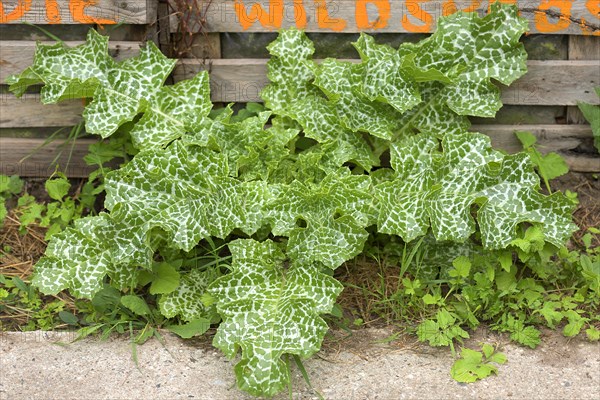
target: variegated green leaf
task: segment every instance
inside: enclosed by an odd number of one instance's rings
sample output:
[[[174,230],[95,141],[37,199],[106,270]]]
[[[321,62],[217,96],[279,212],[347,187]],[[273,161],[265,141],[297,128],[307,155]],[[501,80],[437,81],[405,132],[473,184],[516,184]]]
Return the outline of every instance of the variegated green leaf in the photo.
[[[281,115],[290,117],[297,121],[304,130],[307,136],[338,150],[335,159],[330,157],[331,164],[322,166],[337,168],[349,161],[355,162],[368,170],[377,163],[370,147],[361,135],[347,128],[342,124],[338,115],[339,107],[325,99],[318,89],[312,85],[314,64],[311,58],[314,51],[314,46],[304,33],[295,29],[281,31],[279,38],[267,46],[272,56],[268,64],[268,76],[272,83],[264,89],[261,95],[267,106]]]
[[[207,72],[201,72],[191,79],[179,82],[172,86],[164,86],[156,94],[151,104],[146,107],[142,117],[129,132],[137,148],[147,148],[164,145],[188,132],[193,132],[204,122],[204,118],[208,115],[212,107],[210,99],[209,77]]]
[[[372,36],[361,34],[360,38],[354,45],[359,53],[364,64],[364,72],[361,90],[370,100],[376,100],[388,103],[401,113],[405,112],[420,103],[421,99],[418,90],[418,86],[408,70],[404,68],[404,62],[399,52],[388,46],[376,44]]]
[[[210,268],[205,270],[198,269],[194,269],[181,277],[180,284],[176,290],[170,293],[161,296],[159,302],[159,307],[162,314],[169,319],[179,315],[184,321],[191,321],[195,319],[210,317],[209,312],[209,308],[205,306],[201,299],[204,294],[207,293],[208,286],[218,277],[215,268]]]
[[[525,222],[541,225],[546,241],[558,245],[565,242],[575,228],[571,221],[572,204],[561,194],[546,196],[539,193],[539,180],[525,154],[506,156],[491,149],[488,136],[466,132],[464,134],[446,136],[442,142],[443,152],[438,151],[438,140],[431,136],[421,134],[392,147],[394,164],[397,170],[397,176],[393,181],[380,184],[376,188],[380,206],[379,213],[379,232],[398,234],[407,242],[425,234],[430,227],[438,240],[465,241],[475,230],[475,221],[471,215],[473,205],[479,205],[478,219],[483,245],[488,248],[505,248],[515,236],[517,224]]]
[[[193,132],[212,109],[209,92],[208,73],[202,72],[192,79],[169,87],[162,87],[177,61],[166,58],[152,42],[141,48],[139,56],[117,63],[108,55],[108,38],[90,29],[86,43],[69,49],[62,43],[50,46],[38,45],[33,65],[19,75],[8,78],[12,91],[20,95],[32,84],[44,83],[41,94],[43,103],[54,103],[65,99],[93,97],[93,101],[85,107],[83,115],[85,119],[87,132],[109,137],[123,124],[134,120],[138,114],[144,114],[130,132],[135,146],[141,149],[164,145],[188,132]]]
[[[351,161],[361,166],[366,170],[370,170],[378,161],[368,143],[360,133],[351,131],[342,124],[339,118],[336,107],[322,97],[308,96],[289,105],[290,111],[289,116],[295,119],[302,127],[306,136],[326,145],[327,149],[335,149],[335,157],[332,164],[333,168],[341,167],[344,163]]]
[[[330,268],[335,268],[347,260],[361,252],[368,235],[364,228],[369,225],[372,199],[368,192],[370,185],[370,181],[367,176],[357,176],[346,173],[342,170],[328,175],[318,184],[309,184],[298,181],[293,182],[288,188],[280,193],[270,206],[269,217],[271,221],[273,234],[289,236],[288,251],[290,257],[303,262],[320,262]]]
[[[423,102],[412,110],[402,121],[400,131],[415,129],[427,132],[435,132],[449,125],[464,126],[467,122],[463,115],[486,117],[493,117],[502,104],[500,100],[500,90],[491,82],[492,78],[508,86],[527,72],[526,61],[527,55],[518,38],[528,29],[528,20],[518,17],[516,7],[496,3],[492,5],[492,12],[482,18],[473,13],[465,13],[459,12],[440,20],[436,32],[429,38],[416,44],[405,43],[400,49],[400,54],[412,56],[407,58],[416,70],[421,71],[414,76],[428,76],[436,80],[445,81],[437,86],[427,82],[420,90],[430,92],[423,96]]]
[[[422,102],[417,106],[402,114],[397,122],[398,127],[396,140],[401,140],[406,137],[411,135],[415,132],[432,133],[439,137],[449,134],[458,134],[467,130],[472,125],[466,116],[456,114],[447,104],[444,99],[440,94],[444,87],[442,83],[435,81],[421,83],[419,86]]]
[[[249,118],[237,123],[232,123],[226,120],[214,123],[212,129],[208,135],[208,143],[210,147],[216,148],[226,155],[229,165],[232,169],[231,176],[240,176],[244,180],[262,179],[266,181],[277,168],[281,160],[289,154],[288,144],[300,132],[296,129],[288,128],[276,124],[267,130],[264,126],[270,116],[271,112],[262,112],[258,116]]]
[[[319,315],[330,312],[342,287],[335,279],[322,273],[313,265],[293,262],[288,267],[285,256],[276,243],[269,241],[262,243],[251,240],[237,240],[228,244],[233,257],[231,273],[218,279],[210,286],[209,291],[216,300],[217,308],[223,320],[212,343],[232,359],[241,348],[241,359],[235,367],[239,387],[255,395],[271,396],[286,386],[289,381],[288,369],[281,357],[285,354],[294,354],[306,359],[318,350],[328,326]]]
[[[29,86],[41,83],[45,84],[41,91],[41,101],[45,104],[55,103],[65,99],[91,97],[99,86],[109,85],[108,72],[115,67],[115,63],[108,53],[108,36],[102,36],[94,30],[90,30],[87,36],[86,43],[71,49],[61,42],[53,45],[37,44],[33,64],[19,75],[14,75],[7,78],[7,83],[11,85],[10,89],[17,95],[22,95]]]
[[[334,105],[343,124],[352,131],[363,131],[384,139],[391,139],[396,128],[399,114],[394,108],[387,104],[370,100],[361,91],[363,83],[364,65],[330,59],[326,59],[316,68],[314,84],[320,88],[327,95]]]
[[[170,245],[188,251],[202,239],[209,236],[225,238],[234,228],[239,228],[251,235],[262,225],[264,205],[267,194],[265,182],[242,182],[230,177],[226,159],[223,155],[204,148],[188,147],[177,141],[167,149],[149,150],[138,155],[125,167],[108,175],[106,181],[107,198],[106,207],[113,210],[114,218],[131,219],[134,224],[147,226],[147,229],[160,228],[166,233]]]
[[[86,130],[91,133],[99,134],[103,137],[107,137],[114,133],[120,125],[134,119],[137,114],[143,112],[148,105],[156,101],[155,97],[160,91],[161,87],[175,65],[176,60],[167,59],[153,43],[149,42],[146,46],[141,49],[139,56],[125,60],[115,65],[113,69],[106,71],[107,85],[99,86],[93,100],[84,110],[84,116],[86,123]]]
[[[271,83],[262,90],[261,96],[267,106],[282,115],[286,115],[286,111],[291,103],[306,96],[318,94],[318,90],[311,85],[314,77],[312,69],[313,61],[314,45],[302,31],[293,28],[280,31],[279,37],[267,47],[272,57],[267,64],[268,70],[268,77]]]
[[[44,257],[37,263],[33,282],[43,293],[54,294],[68,288],[74,296],[92,298],[95,293],[102,289],[105,276],[109,275],[116,287],[132,287],[137,280],[138,267],[151,268],[153,249],[147,236],[147,231],[112,218],[108,215],[102,214],[99,216],[80,219],[75,222],[75,226],[53,236],[48,246]]]

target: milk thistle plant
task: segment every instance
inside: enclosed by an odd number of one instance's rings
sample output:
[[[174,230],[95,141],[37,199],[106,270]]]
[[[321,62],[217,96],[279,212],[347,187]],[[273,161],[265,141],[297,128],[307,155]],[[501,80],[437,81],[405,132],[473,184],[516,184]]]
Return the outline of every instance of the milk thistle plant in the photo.
[[[127,130],[139,152],[127,165],[106,175],[106,212],[82,219],[50,240],[45,256],[36,265],[33,283],[48,295],[67,289],[75,296],[92,299],[107,283],[126,292],[138,287],[141,278],[154,270],[158,261],[177,276],[179,284],[159,294],[158,307],[166,317],[189,321],[221,319],[213,344],[231,358],[241,353],[235,371],[240,388],[254,395],[272,395],[285,388],[291,378],[283,356],[289,354],[307,358],[319,350],[327,325],[320,315],[330,312],[343,287],[333,276],[333,270],[361,253],[370,231],[399,236],[406,244],[427,235],[435,242],[476,243],[490,252],[510,248],[523,226],[538,228],[545,243],[561,247],[575,229],[571,220],[572,204],[559,192],[546,197],[539,190],[540,182],[526,154],[509,155],[493,149],[487,136],[469,131],[469,116],[493,117],[501,105],[497,81],[507,86],[526,73],[526,52],[518,40],[528,27],[514,6],[494,4],[486,17],[460,12],[441,19],[434,34],[418,43],[404,43],[397,49],[376,43],[372,37],[363,33],[354,45],[361,59],[358,63],[328,59],[318,63],[312,60],[313,44],[300,29],[282,30],[268,48],[272,57],[268,64],[269,85],[261,92],[266,110],[246,119],[233,121],[231,106],[212,114],[207,72],[168,87],[163,84],[177,62],[164,56],[150,41],[136,57],[118,63],[108,55],[106,38],[91,30],[85,44],[70,49],[62,44],[37,47],[33,65],[9,80],[12,92],[21,96],[30,85],[42,84],[41,101],[48,104],[75,97],[91,99],[83,111],[86,131],[107,138],[119,130]],[[223,239],[232,258],[227,272],[213,266],[186,269],[171,260],[171,255],[192,252],[202,241]]]

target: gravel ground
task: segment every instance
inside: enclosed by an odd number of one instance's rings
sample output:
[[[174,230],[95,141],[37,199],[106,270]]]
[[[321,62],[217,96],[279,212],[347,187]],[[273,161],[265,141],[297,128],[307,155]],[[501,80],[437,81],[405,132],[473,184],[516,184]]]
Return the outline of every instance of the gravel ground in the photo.
[[[453,359],[448,349],[436,349],[411,342],[412,338],[381,344],[375,343],[389,336],[391,331],[384,329],[369,329],[355,332],[351,337],[342,338],[343,333],[336,333],[325,342],[324,349],[305,364],[313,385],[325,398],[345,400],[366,399],[600,399],[600,344],[586,342],[579,339],[568,340],[553,332],[544,332],[543,344],[534,351],[507,343],[506,338],[482,331],[477,332],[465,345],[473,348],[483,341],[501,346],[508,358],[508,363],[499,367],[498,375],[473,384],[460,384],[450,379],[449,372]],[[164,348],[156,339],[137,347],[139,367],[133,362],[131,346],[127,338],[113,337],[106,341],[88,339],[72,343],[74,333],[31,332],[27,333],[0,333],[0,399],[208,399],[212,400],[249,398],[235,388],[232,363],[211,347],[207,339],[184,341],[167,334]],[[318,399],[317,394],[306,386],[299,372],[294,370],[293,399]],[[276,398],[290,398],[287,393]]]

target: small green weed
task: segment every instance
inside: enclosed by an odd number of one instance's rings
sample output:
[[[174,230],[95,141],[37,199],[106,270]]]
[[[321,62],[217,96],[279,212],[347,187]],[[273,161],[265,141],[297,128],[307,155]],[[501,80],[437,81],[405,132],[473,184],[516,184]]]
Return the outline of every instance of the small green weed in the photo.
[[[551,192],[549,181],[565,174],[569,171],[568,167],[564,159],[558,154],[553,152],[543,155],[538,149],[536,145],[537,139],[531,132],[521,131],[514,132],[521,143],[522,143],[524,151],[529,155],[539,174],[543,180],[546,188],[549,193]]]
[[[54,296],[44,296],[35,288],[18,277],[7,277],[0,274],[0,330],[17,329],[24,331],[39,330],[51,330],[61,326],[62,323],[58,315],[63,312],[68,308],[68,303],[61,298]]]
[[[452,378],[459,382],[471,383],[497,373],[497,367],[493,364],[504,364],[507,360],[506,356],[502,353],[498,352],[496,348],[488,344],[483,344],[480,351],[473,350],[468,348],[461,349],[461,358],[455,361],[450,371]]]
[[[8,198],[18,195],[22,190],[23,182],[18,176],[14,176],[0,175],[0,227],[2,226],[5,219],[7,215],[7,209],[5,203]]]
[[[591,126],[594,138],[594,143],[596,148],[600,153],[600,106],[589,103],[583,102],[578,102],[578,106],[584,116]],[[596,87],[595,90],[599,98],[600,96],[600,87]]]

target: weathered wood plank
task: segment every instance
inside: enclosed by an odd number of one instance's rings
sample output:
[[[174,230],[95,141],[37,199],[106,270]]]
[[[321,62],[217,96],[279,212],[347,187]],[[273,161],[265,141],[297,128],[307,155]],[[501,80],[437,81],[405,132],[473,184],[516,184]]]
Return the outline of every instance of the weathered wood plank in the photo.
[[[484,12],[488,10],[490,1],[478,0],[312,0],[219,0],[205,1],[197,0],[203,7],[204,19],[191,28],[198,30],[202,28],[204,32],[266,32],[288,27],[295,26],[310,32],[324,31],[335,32],[398,32],[421,33],[434,31],[439,17],[459,10]],[[501,0],[505,3],[517,3],[521,11],[521,15],[529,20],[531,33],[586,35],[600,35],[600,23],[597,0],[558,1],[536,0]]]
[[[571,171],[582,172],[600,172],[600,156],[593,146],[593,136],[589,125],[474,125],[470,130],[484,133],[490,136],[493,146],[511,153],[522,151],[522,146],[514,134],[515,131],[528,131],[534,134],[537,138],[538,149],[543,153],[556,152],[564,158]],[[581,153],[582,149],[591,151],[588,153]]]
[[[506,105],[574,105],[579,100],[596,104],[600,102],[591,88],[600,84],[600,72],[597,61],[529,61],[530,72],[509,88],[505,88],[501,97]],[[175,71],[176,80],[190,77],[202,69],[209,69],[211,76],[211,97],[214,102],[239,102],[260,101],[259,92],[268,82],[266,75],[266,59],[229,59],[213,60],[204,64],[202,60],[181,60]],[[39,96],[29,95],[17,100],[12,94],[2,94],[0,98],[0,127],[21,127],[66,126],[78,123],[83,105],[80,101],[68,102],[55,105],[43,105],[39,103]]]
[[[137,0],[131,1],[109,0],[84,1],[78,0],[58,0],[52,1],[32,0],[28,1],[4,0],[0,2],[0,23],[17,24],[25,22],[36,24],[98,24],[102,25],[122,23],[131,24],[143,24],[154,23],[156,16],[157,0]]]
[[[19,73],[32,64],[36,45],[34,42],[22,41],[0,41],[0,66],[3,66],[0,70],[0,82],[4,82],[9,75]],[[119,60],[134,56],[138,54],[142,42],[137,42],[111,41],[109,44],[109,51],[112,56]],[[81,41],[68,41],[64,43],[71,47],[82,43],[85,43]]]
[[[528,61],[529,72],[518,81],[508,88],[503,88],[502,99],[505,104],[528,105],[575,105],[577,101],[586,101],[591,103],[598,104],[598,99],[592,89],[600,84],[600,63],[596,61],[588,61],[552,60],[548,61]],[[211,93],[214,101],[228,102],[230,101],[241,102],[260,101],[259,95],[260,91],[268,82],[266,75],[266,59],[222,59],[206,63],[196,60],[181,60],[174,72],[175,82],[192,76],[202,69],[208,69],[211,74]]]
[[[600,37],[590,36],[569,36],[569,46],[568,55],[570,60],[600,60]],[[567,122],[574,124],[582,124],[587,122],[580,110],[575,106],[567,107]]]
[[[542,152],[556,151],[563,156],[573,171],[584,172],[600,172],[600,155],[591,153],[587,154],[576,153],[575,149],[583,147],[591,147],[592,136],[590,126],[562,125],[475,125],[471,130],[488,134],[496,147],[512,153],[520,151],[521,145],[512,133],[516,130],[525,130],[530,131],[538,137],[538,143]],[[59,151],[62,141],[58,140],[34,152],[36,148],[43,144],[44,139],[29,139],[0,137],[0,173],[42,177],[49,176],[54,170],[52,163]],[[66,172],[70,177],[85,177],[91,169],[85,165],[83,158],[87,152],[88,144],[95,143],[95,139],[78,139],[73,147],[71,159]],[[69,144],[62,152],[58,160],[59,167],[65,168],[71,148]]]
[[[220,37],[219,33],[210,33],[204,30],[198,28],[204,19],[203,11],[205,6],[205,2],[186,2],[168,1],[164,5],[167,9],[164,17],[169,23],[168,28],[170,33],[172,33],[172,46],[169,53],[174,58],[192,58],[203,59],[210,58],[212,59],[221,58],[221,50]],[[170,18],[175,15],[182,15],[185,13],[189,18]]]
[[[56,165],[70,177],[86,177],[94,169],[86,165],[83,158],[88,152],[88,146],[98,141],[94,139],[78,139],[73,146],[69,143],[65,144],[64,140],[55,140],[45,146],[41,147],[44,143],[44,139],[0,138],[0,174],[11,175],[17,175],[25,177],[48,177],[54,172]],[[57,163],[52,161],[58,156]]]
[[[0,128],[25,127],[60,127],[76,125],[81,120],[81,116],[84,106],[82,100],[65,101],[60,103],[47,105],[41,103],[38,95],[31,94],[25,95],[19,99],[11,94],[2,94],[0,97]]]
[[[562,152],[573,151],[578,148],[585,147],[587,142],[591,142],[593,138],[591,129],[589,125],[561,125],[557,124],[541,125],[501,125],[488,124],[484,125],[473,125],[470,129],[470,131],[485,133],[491,137],[493,146],[512,153],[522,150],[522,146],[514,134],[515,131],[528,131],[534,134],[538,139],[538,144],[541,152]],[[600,162],[600,154],[597,155]]]

